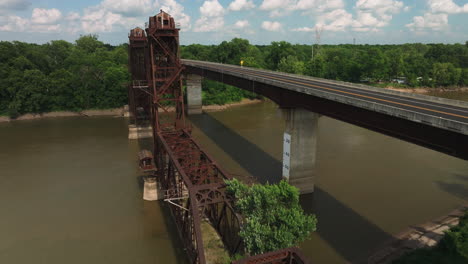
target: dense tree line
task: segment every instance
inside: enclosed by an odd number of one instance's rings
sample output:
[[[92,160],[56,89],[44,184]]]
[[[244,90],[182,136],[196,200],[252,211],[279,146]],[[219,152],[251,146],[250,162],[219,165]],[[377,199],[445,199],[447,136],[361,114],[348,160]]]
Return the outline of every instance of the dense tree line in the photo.
[[[39,113],[53,111],[113,108],[123,106],[127,101],[127,90],[125,86],[129,79],[127,67],[127,45],[122,45],[115,47],[100,42],[95,35],[81,36],[74,44],[62,40],[54,41],[43,45],[31,44],[20,42],[0,42],[0,113],[9,115],[13,117],[25,113]]]
[[[328,45],[314,46],[314,55],[312,59],[312,45],[291,44],[285,41],[275,42],[265,46],[251,45],[248,40],[236,38],[229,42],[225,41],[218,45],[207,46],[196,44],[183,47],[182,54],[183,58],[201,60],[238,65],[242,59],[246,66],[254,67],[331,79],[354,82],[383,82],[400,81],[405,82],[407,86],[426,86],[430,87],[445,86],[468,86],[468,40],[465,45],[461,44],[419,44],[387,45]]]
[[[329,45],[315,46],[313,59],[311,45],[292,44],[285,41],[273,42],[269,45],[251,45],[248,40],[236,38],[216,45],[203,45],[195,44],[181,47],[182,58],[218,62],[238,65],[241,60],[247,66],[352,82],[387,82],[398,80],[405,80],[407,86],[468,86],[468,44],[415,44],[393,45]],[[99,41],[95,35],[81,36],[74,44],[60,40],[41,45],[18,42],[0,42],[0,114],[7,114],[14,117],[20,114],[32,112],[38,113],[51,111],[113,108],[123,106],[127,101],[126,83],[130,80],[127,68],[128,56],[127,45],[112,46]],[[205,80],[203,84],[203,104],[223,104],[255,95],[234,87]]]

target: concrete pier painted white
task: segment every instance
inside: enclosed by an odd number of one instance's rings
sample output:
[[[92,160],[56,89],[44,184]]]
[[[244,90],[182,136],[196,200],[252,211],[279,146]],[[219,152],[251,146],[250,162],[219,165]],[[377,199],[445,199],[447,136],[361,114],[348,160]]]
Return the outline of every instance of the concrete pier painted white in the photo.
[[[196,114],[201,114],[202,112],[202,77],[198,75],[192,74],[187,74],[186,76],[187,92],[187,112],[189,115]]]
[[[129,125],[129,134],[128,138],[131,139],[132,139],[151,138],[153,135],[152,127],[150,126],[141,127],[143,126],[138,126],[131,124],[133,125]]]
[[[304,109],[299,109],[283,109],[283,113],[286,121],[285,140],[290,139],[289,148],[289,153],[285,153],[288,151],[287,143],[285,149],[283,166],[287,166],[283,170],[283,178],[287,180],[290,184],[298,188],[302,194],[312,193],[314,190],[314,185],[316,174],[316,162],[317,140],[319,114],[308,111]],[[289,158],[289,162],[287,162],[287,157]]]
[[[162,190],[159,187],[159,185],[154,177],[146,177],[145,176],[144,181],[143,199],[147,201],[155,201],[159,200],[164,199],[164,195]]]

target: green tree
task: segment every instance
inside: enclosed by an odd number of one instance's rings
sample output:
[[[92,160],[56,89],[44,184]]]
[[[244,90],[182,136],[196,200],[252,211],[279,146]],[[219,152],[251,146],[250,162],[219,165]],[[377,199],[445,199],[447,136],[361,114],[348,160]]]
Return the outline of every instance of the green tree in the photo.
[[[278,64],[278,71],[290,73],[299,74],[303,74],[305,70],[305,66],[303,61],[299,61],[296,56],[286,56],[288,57],[283,57]]]
[[[235,197],[235,203],[236,209],[245,217],[245,223],[241,228],[240,235],[243,239],[247,252],[252,255],[259,254],[284,248],[294,246],[308,238],[311,232],[316,231],[317,218],[313,215],[309,215],[305,214],[299,204],[299,191],[294,187],[283,181],[277,184],[269,185],[261,185],[257,184],[248,186],[235,179],[227,182],[227,193]]]
[[[435,81],[436,85],[445,86],[454,85],[458,84],[459,81],[461,76],[461,69],[457,68],[456,69],[452,63],[434,63],[433,68],[433,77]]]
[[[100,41],[98,40],[98,36],[96,35],[83,35],[78,39],[76,41],[76,47],[83,50],[88,53],[92,53],[96,51],[99,47],[100,48],[104,47],[104,44]]]
[[[266,62],[269,69],[276,70],[282,58],[285,58],[289,56],[293,56],[297,55],[295,50],[291,44],[285,41],[281,41],[279,42],[272,42],[268,49],[265,59]]]

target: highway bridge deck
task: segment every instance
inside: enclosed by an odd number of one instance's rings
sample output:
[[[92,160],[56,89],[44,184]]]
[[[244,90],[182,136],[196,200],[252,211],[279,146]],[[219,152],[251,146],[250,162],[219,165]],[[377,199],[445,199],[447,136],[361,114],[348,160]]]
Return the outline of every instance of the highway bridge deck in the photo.
[[[433,97],[386,90],[381,88],[284,73],[216,63],[187,60],[182,60],[187,72],[196,74],[255,92],[270,98],[282,107],[301,107],[335,118],[358,125],[421,145],[455,156],[466,159],[468,154],[461,150],[461,146],[468,147],[468,102]],[[426,137],[418,135],[425,133],[432,134]],[[356,112],[353,116],[345,112]],[[322,102],[323,107],[319,107]]]

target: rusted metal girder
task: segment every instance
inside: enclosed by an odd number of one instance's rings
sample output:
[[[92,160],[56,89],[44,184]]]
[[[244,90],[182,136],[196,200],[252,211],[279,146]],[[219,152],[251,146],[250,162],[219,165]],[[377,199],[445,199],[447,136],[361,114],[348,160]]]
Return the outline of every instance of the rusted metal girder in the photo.
[[[132,79],[129,91],[129,99],[134,116],[138,116],[138,107],[151,116],[151,123],[153,130],[154,160],[156,164],[156,170],[155,175],[166,193],[165,199],[168,203],[175,220],[179,234],[190,259],[191,263],[206,263],[201,230],[201,221],[206,218],[219,234],[223,241],[225,246],[231,254],[244,253],[244,248],[239,233],[241,226],[241,217],[235,211],[233,207],[233,199],[227,196],[225,191],[226,187],[225,180],[231,179],[201,147],[194,140],[191,136],[190,129],[185,123],[184,106],[181,74],[184,69],[179,58],[179,29],[170,15],[162,11],[155,16],[150,17],[146,30],[146,37],[142,29],[136,28],[130,32],[129,62]],[[247,262],[252,263],[306,263],[298,261],[294,262]],[[290,259],[294,260],[296,255],[292,255]]]
[[[155,16],[150,18],[146,31],[147,39],[147,85],[150,91],[154,149],[155,162],[158,169],[156,176],[167,193],[166,197],[188,255],[192,263],[205,263],[201,225],[202,219],[208,219],[213,226],[221,236],[226,246],[232,254],[242,249],[239,234],[241,219],[235,212],[231,204],[232,200],[226,197],[224,180],[229,179],[228,175],[211,159],[193,139],[190,134],[190,128],[186,126],[185,121],[184,106],[181,74],[183,70],[179,57],[179,29],[170,15],[162,11]]]
[[[130,123],[138,125],[145,125],[147,124],[142,124],[144,120],[148,120],[151,111],[150,100],[147,79],[147,71],[149,59],[148,60],[147,43],[147,38],[144,30],[138,27],[131,30],[129,34],[129,48],[128,46],[129,58],[128,67],[131,74],[131,82],[128,87]]]

